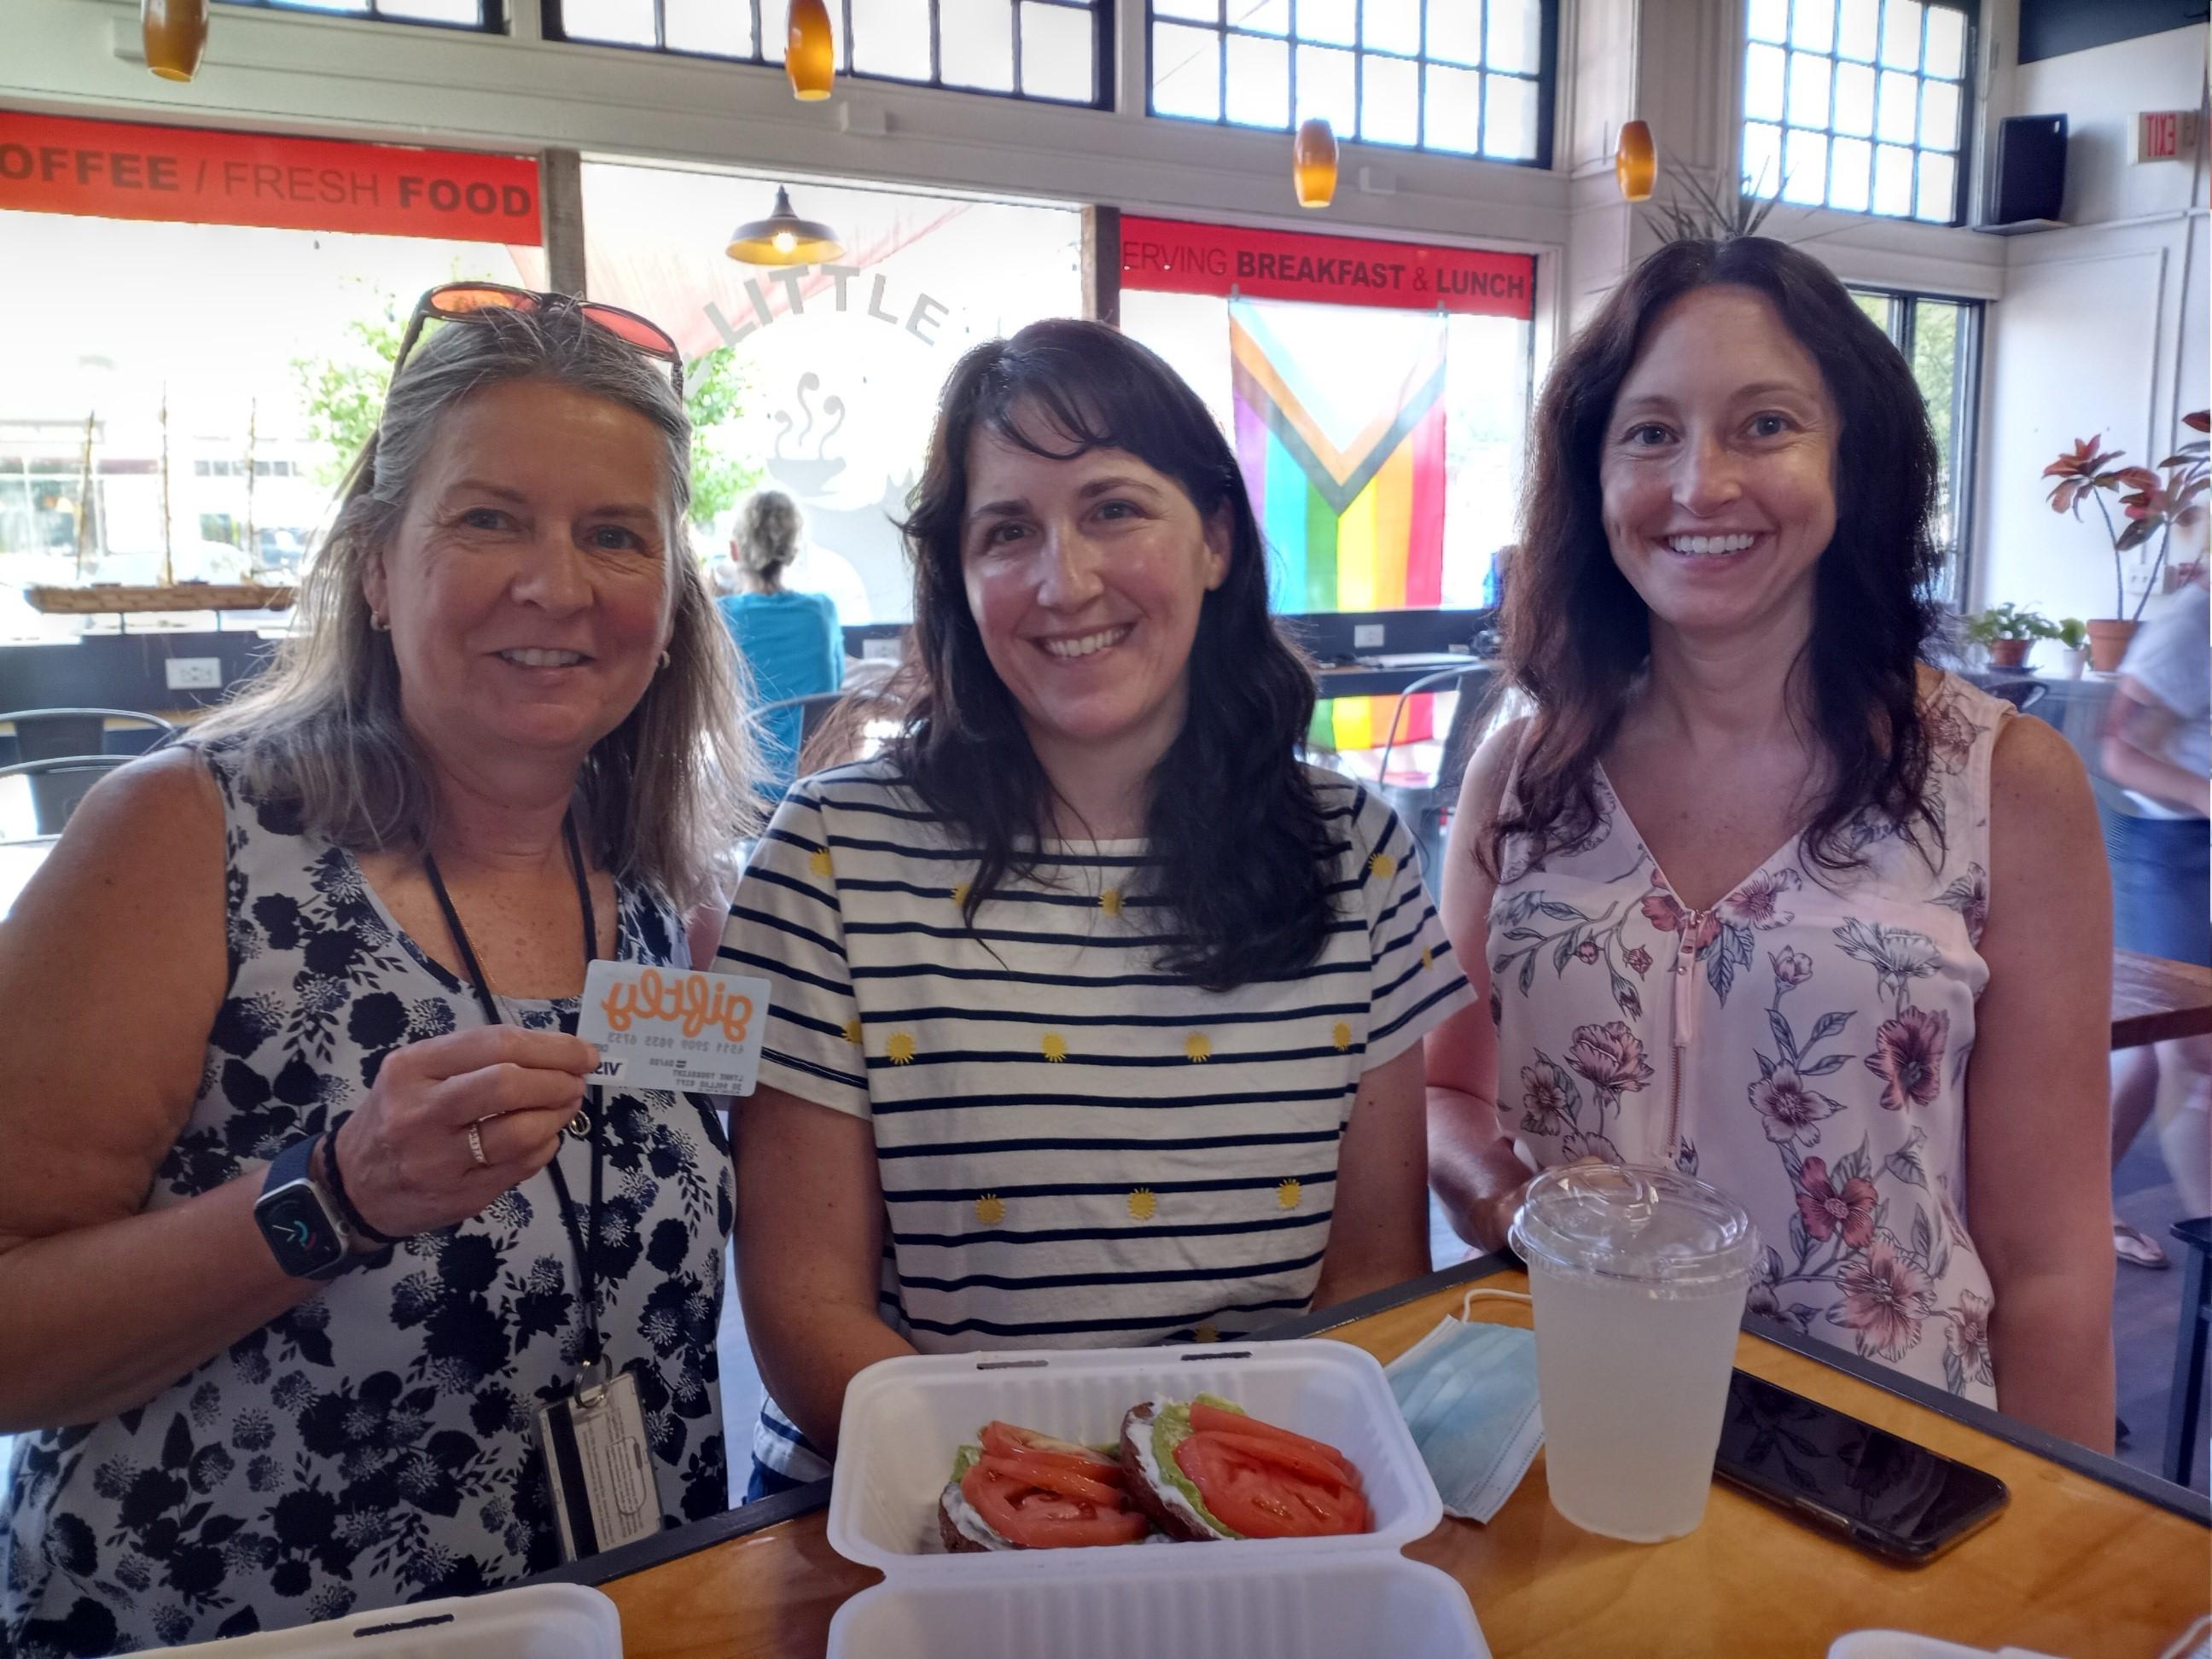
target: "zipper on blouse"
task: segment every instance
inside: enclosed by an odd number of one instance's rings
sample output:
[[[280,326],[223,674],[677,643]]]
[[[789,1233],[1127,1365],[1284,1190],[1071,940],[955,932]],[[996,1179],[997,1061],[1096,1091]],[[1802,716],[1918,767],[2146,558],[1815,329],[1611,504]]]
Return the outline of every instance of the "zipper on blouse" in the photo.
[[[1707,916],[1706,911],[1691,911],[1685,916],[1673,969],[1674,982],[1673,994],[1672,1076],[1664,1157],[1669,1165],[1678,1158],[1682,1079],[1687,1053],[1693,1036],[1698,1006],[1694,976],[1698,939]]]

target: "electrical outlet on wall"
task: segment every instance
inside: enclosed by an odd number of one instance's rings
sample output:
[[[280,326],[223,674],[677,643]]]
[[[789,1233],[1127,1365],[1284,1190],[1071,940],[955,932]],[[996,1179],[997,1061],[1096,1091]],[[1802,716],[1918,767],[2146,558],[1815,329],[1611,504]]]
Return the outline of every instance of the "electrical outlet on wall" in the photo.
[[[1353,629],[1353,646],[1356,650],[1378,649],[1384,645],[1386,637],[1386,624],[1379,623],[1355,624]]]
[[[173,657],[167,659],[164,665],[166,684],[168,690],[218,690],[223,685],[221,659],[216,657]]]

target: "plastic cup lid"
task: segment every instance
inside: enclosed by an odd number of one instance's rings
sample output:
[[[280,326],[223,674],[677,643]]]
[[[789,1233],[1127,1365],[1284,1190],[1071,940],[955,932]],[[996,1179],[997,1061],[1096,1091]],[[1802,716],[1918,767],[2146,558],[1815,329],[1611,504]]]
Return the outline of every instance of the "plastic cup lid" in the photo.
[[[1686,1286],[1712,1283],[1747,1273],[1759,1248],[1758,1236],[1747,1211],[1721,1190],[1669,1167],[1583,1164],[1554,1168],[1533,1182],[1510,1230],[1510,1243],[1525,1261],[1541,1261],[1548,1265],[1661,1285]]]

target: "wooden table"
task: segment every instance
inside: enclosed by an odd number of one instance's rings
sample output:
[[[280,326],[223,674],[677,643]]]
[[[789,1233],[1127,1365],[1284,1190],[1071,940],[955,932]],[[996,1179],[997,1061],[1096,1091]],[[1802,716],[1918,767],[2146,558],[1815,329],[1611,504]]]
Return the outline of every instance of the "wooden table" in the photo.
[[[2117,949],[2113,964],[2112,1047],[2115,1050],[2212,1031],[2212,969]]]
[[[1838,1634],[1869,1626],[1899,1626],[1993,1650],[2009,1644],[2057,1656],[2157,1656],[2212,1603],[2212,1515],[2202,1498],[1818,1345],[1744,1335],[1738,1345],[1741,1367],[1998,1475],[2011,1488],[2011,1506],[1999,1520],[1923,1570],[1897,1568],[1807,1528],[1726,1486],[1716,1486],[1704,1525],[1687,1539],[1644,1547],[1583,1534],[1551,1510],[1539,1462],[1487,1528],[1449,1519],[1406,1553],[1453,1574],[1466,1587],[1494,1653],[1576,1658],[1648,1654],[1821,1656]],[[837,1606],[879,1577],[832,1553],[823,1535],[826,1484],[639,1543],[554,1576],[599,1585],[619,1605],[628,1659],[822,1655]],[[1520,1288],[1518,1267],[1493,1255],[1341,1310],[1366,1316],[1319,1333],[1361,1346],[1387,1363],[1458,1307],[1468,1281]],[[1475,1317],[1525,1323],[1525,1307],[1492,1300],[1474,1304]],[[1286,1326],[1282,1334],[1316,1334],[1320,1318]]]

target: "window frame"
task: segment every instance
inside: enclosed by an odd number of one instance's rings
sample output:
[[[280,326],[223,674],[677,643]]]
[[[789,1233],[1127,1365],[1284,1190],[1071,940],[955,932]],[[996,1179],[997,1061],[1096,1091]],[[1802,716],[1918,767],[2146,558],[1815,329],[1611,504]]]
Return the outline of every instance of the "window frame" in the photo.
[[[1758,121],[1778,127],[1785,145],[1790,128],[1820,134],[1828,142],[1827,167],[1819,203],[1791,203],[1783,196],[1787,175],[1777,179],[1771,197],[1756,193],[1745,169],[1747,131],[1754,120],[1747,112],[1751,49],[1772,43],[1753,40],[1748,31],[1752,0],[1740,0],[1736,13],[1740,33],[1737,64],[1737,173],[1740,191],[1754,200],[1775,202],[1778,206],[1851,215],[1862,218],[1954,228],[1967,226],[1972,204],[1976,118],[1979,105],[1975,70],[1981,30],[1981,0],[1921,0],[1925,6],[1960,13],[1963,18],[1962,72],[1958,82],[1961,101],[1959,149],[1949,153],[1957,158],[1950,217],[1940,220],[1922,217],[1916,210],[1900,214],[1882,213],[1872,205],[1872,182],[1869,179],[1869,206],[1863,209],[1837,207],[1831,202],[1834,144],[1840,135],[1836,131],[1833,89],[1835,65],[1845,62],[1835,50],[1805,55],[1824,57],[1830,66],[1830,106],[1827,123],[1817,129],[1789,120],[1787,55],[1803,50],[1784,43],[1785,69],[1783,114],[1777,122]],[[1918,157],[1931,148],[1922,143],[1917,132],[1910,149],[1915,157],[1915,203],[1917,199]],[[1917,69],[1910,72],[1917,88],[1942,79]],[[1871,65],[1878,77],[1882,71],[1879,46]],[[1864,141],[1876,149],[1884,143],[1878,133]],[[1799,0],[1785,0],[1792,20]]]
[[[1021,91],[1022,69],[1021,34],[1022,0],[1006,0],[1012,13],[1013,89],[1005,90],[946,82],[942,77],[941,15],[939,0],[929,0],[930,75],[926,78],[892,76],[853,69],[852,0],[828,0],[839,11],[837,79],[865,82],[875,85],[998,99],[1052,108],[1111,110],[1114,106],[1116,0],[1032,0],[1056,9],[1090,14],[1092,22],[1092,94],[1087,100],[1048,97]],[[763,38],[761,0],[733,0],[750,6],[753,19],[754,52],[744,56],[691,51],[666,46],[665,0],[652,0],[656,45],[569,36],[562,18],[562,0],[541,0],[541,33],[548,43],[647,53],[684,60],[782,72],[782,59],[768,58],[760,48]]]
[[[217,3],[253,12],[298,16],[301,15],[356,22],[367,22],[473,33],[508,34],[510,21],[504,0],[475,0],[479,20],[473,22],[387,15],[380,9],[384,0],[364,0],[368,8],[366,12],[340,9],[329,5],[312,3],[312,0],[216,0]]]
[[[1427,5],[1421,5],[1421,48],[1413,55],[1304,40],[1297,33],[1295,4],[1288,34],[1279,36],[1234,26],[1225,20],[1212,24],[1180,16],[1158,16],[1154,0],[1144,0],[1144,114],[1147,118],[1218,127],[1243,132],[1294,132],[1297,125],[1297,48],[1301,43],[1351,51],[1358,59],[1371,55],[1415,64],[1424,111],[1428,94],[1425,71],[1431,64],[1535,82],[1537,143],[1534,157],[1521,159],[1431,148],[1423,141],[1407,145],[1358,138],[1357,132],[1336,134],[1340,143],[1363,143],[1377,150],[1547,171],[1553,167],[1559,46],[1561,0],[1540,0],[1538,66],[1533,76],[1428,58]],[[1223,43],[1219,52],[1222,114],[1212,118],[1161,113],[1157,107],[1151,46],[1158,22],[1214,32]],[[1284,40],[1290,49],[1289,94],[1291,118],[1280,128],[1233,121],[1227,117],[1227,41],[1234,34]],[[1365,76],[1355,69],[1353,78],[1354,127],[1364,100]]]
[[[1925,302],[1956,307],[1961,313],[1962,335],[1954,373],[1952,453],[1946,459],[1951,467],[1950,494],[1954,530],[1935,595],[1956,608],[1971,591],[1980,425],[1980,391],[1988,301],[1971,296],[1936,293],[1875,283],[1846,282],[1850,294],[1879,296],[1888,301],[1897,322],[1895,331],[1883,330],[1910,365],[1917,329],[1919,304]]]

